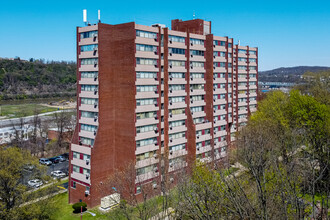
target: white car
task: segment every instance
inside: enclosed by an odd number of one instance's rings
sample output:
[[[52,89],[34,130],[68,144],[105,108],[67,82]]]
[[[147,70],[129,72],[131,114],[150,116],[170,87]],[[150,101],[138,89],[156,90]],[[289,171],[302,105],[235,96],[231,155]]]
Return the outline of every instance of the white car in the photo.
[[[40,164],[49,166],[50,165],[53,163],[48,159],[44,158],[40,158],[39,161]]]
[[[63,172],[59,170],[51,172],[51,175],[57,178],[62,178],[66,176],[67,175]]]
[[[43,185],[43,182],[39,179],[36,179],[28,181],[28,185],[31,187],[36,188],[38,188]]]

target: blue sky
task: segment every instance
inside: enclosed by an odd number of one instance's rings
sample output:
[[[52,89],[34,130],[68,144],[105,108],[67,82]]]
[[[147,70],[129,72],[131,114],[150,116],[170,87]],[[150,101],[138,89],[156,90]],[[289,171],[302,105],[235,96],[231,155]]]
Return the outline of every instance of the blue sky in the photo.
[[[199,18],[212,21],[212,31],[215,35],[233,37],[236,44],[239,39],[242,45],[259,46],[259,62],[260,70],[267,70],[280,67],[287,67],[301,65],[316,66],[330,66],[330,1],[283,0],[269,1],[242,0],[230,1],[156,1],[152,0],[136,1],[90,1],[65,1],[61,0],[35,1],[14,1],[2,0],[0,6],[1,29],[0,34],[0,57],[13,57],[18,56],[24,59],[33,58],[43,58],[47,60],[75,60],[75,26],[83,26],[82,17],[82,10],[87,8],[89,21],[97,21],[97,10],[100,9],[102,22],[106,23],[115,24],[134,21],[140,24],[149,25],[156,23],[162,23],[169,27],[172,19],[178,19],[188,20],[193,18],[193,10],[196,14],[196,18]]]

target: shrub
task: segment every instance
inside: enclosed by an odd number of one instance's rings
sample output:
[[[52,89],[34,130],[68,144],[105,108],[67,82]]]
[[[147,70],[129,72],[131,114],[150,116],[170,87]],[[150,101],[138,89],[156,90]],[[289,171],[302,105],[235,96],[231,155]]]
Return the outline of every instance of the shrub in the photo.
[[[87,210],[87,204],[83,202],[79,202],[72,205],[73,210],[74,209],[73,213],[80,213],[81,211],[81,207],[83,207],[82,210],[83,212]]]

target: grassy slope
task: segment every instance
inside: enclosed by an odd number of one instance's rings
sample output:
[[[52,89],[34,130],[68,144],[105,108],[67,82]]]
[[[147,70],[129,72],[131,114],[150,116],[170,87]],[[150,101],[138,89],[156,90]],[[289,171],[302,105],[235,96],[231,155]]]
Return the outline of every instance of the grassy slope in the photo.
[[[36,104],[21,104],[19,105],[2,105],[0,106],[1,110],[1,112],[0,116],[5,116],[8,118],[14,118],[26,116],[34,115],[35,112],[42,113],[50,112],[58,110],[57,108],[49,107],[44,106]]]

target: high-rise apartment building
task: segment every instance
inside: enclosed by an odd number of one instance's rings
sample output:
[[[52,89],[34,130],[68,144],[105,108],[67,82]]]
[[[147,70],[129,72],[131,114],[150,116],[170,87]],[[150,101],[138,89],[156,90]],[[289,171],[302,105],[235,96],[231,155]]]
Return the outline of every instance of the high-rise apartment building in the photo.
[[[254,47],[235,45],[233,38],[214,36],[211,32],[211,22],[198,19],[188,21],[172,20],[172,30],[162,25],[144,26],[133,22],[115,25],[100,23],[94,25],[77,28],[77,124],[71,146],[70,159],[70,173],[69,202],[73,203],[81,200],[92,206],[100,204],[100,199],[108,193],[99,189],[98,185],[125,164],[134,163],[136,172],[135,189],[138,195],[141,183],[159,184],[162,178],[159,169],[164,169],[169,173],[174,173],[178,170],[190,165],[197,159],[207,162],[217,162],[226,157],[227,148],[235,138],[234,134],[246,121],[248,116],[256,110],[258,70],[258,49]],[[166,158],[166,162],[162,163],[160,158]]]

